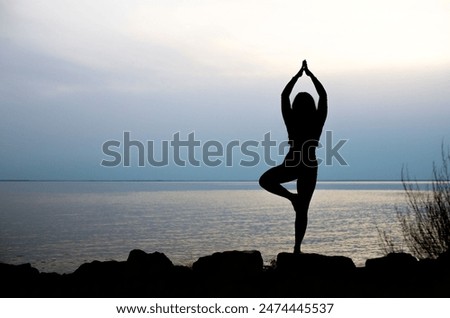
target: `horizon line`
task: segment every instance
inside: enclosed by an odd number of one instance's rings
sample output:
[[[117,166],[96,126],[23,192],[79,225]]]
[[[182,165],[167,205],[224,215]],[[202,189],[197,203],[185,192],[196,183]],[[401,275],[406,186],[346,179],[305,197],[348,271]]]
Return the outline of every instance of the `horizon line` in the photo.
[[[245,180],[235,180],[231,179],[223,180],[218,179],[216,180],[211,180],[207,179],[201,180],[190,180],[186,179],[176,180],[154,179],[145,180],[143,179],[0,179],[0,182],[259,182],[255,179],[253,180],[249,179]],[[404,182],[430,182],[433,180],[419,179],[410,180],[392,179],[328,179],[323,180],[317,180],[317,182]]]

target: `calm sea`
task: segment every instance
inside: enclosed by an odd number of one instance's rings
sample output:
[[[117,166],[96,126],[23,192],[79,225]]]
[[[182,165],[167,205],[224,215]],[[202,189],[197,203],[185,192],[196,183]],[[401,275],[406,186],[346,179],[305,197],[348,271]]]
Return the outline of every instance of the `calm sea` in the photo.
[[[41,271],[67,273],[74,271],[82,263],[97,260],[126,260],[128,253],[136,248],[151,252],[157,251],[165,253],[175,264],[190,265],[198,258],[217,251],[234,250],[259,250],[266,262],[270,262],[279,252],[292,252],[294,213],[289,202],[261,190],[256,182],[0,182],[0,262],[13,264],[30,263]],[[397,182],[319,182],[310,206],[309,223],[303,246],[303,252],[350,256],[358,266],[363,266],[366,259],[381,256],[377,228],[397,230],[396,209],[406,205],[401,183]]]

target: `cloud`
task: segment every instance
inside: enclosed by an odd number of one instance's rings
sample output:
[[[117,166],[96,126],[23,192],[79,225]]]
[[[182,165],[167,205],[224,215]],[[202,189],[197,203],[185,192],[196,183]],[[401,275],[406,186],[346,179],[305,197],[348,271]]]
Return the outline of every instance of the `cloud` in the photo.
[[[114,81],[110,84],[118,89],[138,90],[150,87],[161,89],[173,82],[177,84],[186,78],[190,78],[189,85],[198,87],[214,78],[222,78],[228,80],[278,77],[299,64],[303,58],[309,58],[321,74],[364,69],[389,69],[393,67],[415,67],[422,64],[433,66],[445,64],[450,65],[450,44],[446,40],[450,35],[450,25],[445,13],[443,1],[388,1],[368,2],[348,0],[340,1],[272,1],[268,0],[250,1],[32,1],[18,1],[8,3],[8,16],[13,17],[5,32],[15,41],[29,48],[96,71],[109,72],[111,78],[123,78],[123,85]]]
[[[367,161],[359,166],[370,175],[370,159],[378,154],[384,138],[390,138],[391,145],[400,144],[425,149],[429,138],[439,138],[448,131],[448,76],[450,69],[450,22],[447,18],[448,4],[444,1],[272,1],[216,1],[210,0],[168,1],[67,1],[34,1],[17,0],[0,2],[0,131],[8,140],[3,142],[0,156],[11,161],[26,163],[27,150],[20,145],[33,147],[35,157],[42,162],[53,156],[63,156],[61,166],[75,156],[79,162],[89,162],[99,149],[101,142],[119,135],[125,130],[131,130],[136,138],[168,138],[178,130],[185,134],[195,129],[202,138],[228,139],[253,137],[259,138],[269,129],[284,139],[285,133],[279,110],[279,93],[305,57],[329,92],[331,110],[326,129],[333,129],[343,138],[355,138],[355,154],[360,148],[368,151],[361,155]],[[314,91],[309,80],[303,78],[296,89]],[[402,156],[392,147],[392,165]],[[363,142],[375,143],[369,147]]]

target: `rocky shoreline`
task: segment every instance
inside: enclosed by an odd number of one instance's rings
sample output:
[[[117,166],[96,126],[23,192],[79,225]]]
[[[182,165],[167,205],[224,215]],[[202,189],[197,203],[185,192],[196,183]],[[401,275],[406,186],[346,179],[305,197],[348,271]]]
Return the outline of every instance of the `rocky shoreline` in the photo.
[[[450,253],[443,254],[436,260],[418,260],[406,253],[395,253],[379,258],[367,260],[364,267],[356,267],[351,259],[343,256],[328,256],[317,254],[300,254],[280,253],[274,263],[269,266],[264,266],[260,251],[229,251],[217,253],[199,258],[191,267],[174,265],[171,260],[161,253],[147,253],[141,250],[132,250],[126,261],[95,261],[83,264],[74,272],[69,274],[46,273],[40,272],[29,264],[18,265],[0,264],[1,297],[450,297]]]

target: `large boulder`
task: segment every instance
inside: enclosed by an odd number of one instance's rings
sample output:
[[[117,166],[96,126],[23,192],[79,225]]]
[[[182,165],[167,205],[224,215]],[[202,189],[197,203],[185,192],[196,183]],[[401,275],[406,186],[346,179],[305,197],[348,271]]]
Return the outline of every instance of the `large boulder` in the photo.
[[[350,258],[341,256],[327,256],[319,254],[303,254],[281,253],[277,255],[275,271],[276,280],[273,283],[277,292],[276,297],[354,297],[354,280],[356,273],[356,266]]]
[[[0,293],[0,297],[26,297],[33,296],[33,290],[38,280],[39,276],[39,271],[28,263],[19,265],[13,265],[0,263],[0,278],[1,284]]]
[[[304,253],[300,254],[285,253],[281,253],[277,255],[276,269],[278,272],[291,274],[296,273],[302,275],[320,274],[322,276],[326,276],[340,274],[347,274],[355,270],[356,267],[352,259],[342,256],[327,256],[319,254],[308,254]]]
[[[95,261],[88,263],[82,264],[69,278],[73,287],[71,290],[74,296],[83,295],[90,297],[95,297],[99,296],[108,297],[116,297],[145,295],[150,296],[159,295],[164,296],[168,294],[165,286],[170,287],[170,280],[174,267],[173,263],[163,254],[158,252],[152,253],[146,253],[140,250],[132,250],[129,255],[127,261]]]
[[[445,268],[450,269],[450,249],[445,252],[439,255],[439,257],[437,259],[438,263],[444,267],[447,267]]]
[[[78,267],[73,274],[77,276],[83,276],[96,278],[113,276],[120,272],[124,270],[124,263],[116,261],[101,261],[95,260],[88,263],[84,263]]]
[[[260,251],[226,251],[224,252],[218,252],[211,255],[199,258],[193,265],[193,271],[196,273],[206,275],[241,276],[257,274],[262,272],[263,268],[263,260]]]
[[[367,270],[373,271],[377,271],[390,272],[395,271],[395,272],[408,270],[413,269],[417,266],[418,262],[416,258],[409,254],[405,253],[390,253],[383,257],[371,259],[368,259],[365,264]]]
[[[165,254],[158,252],[151,253],[147,253],[138,249],[130,251],[127,261],[128,266],[135,271],[151,273],[153,274],[167,272],[173,270],[174,266],[172,262]]]

